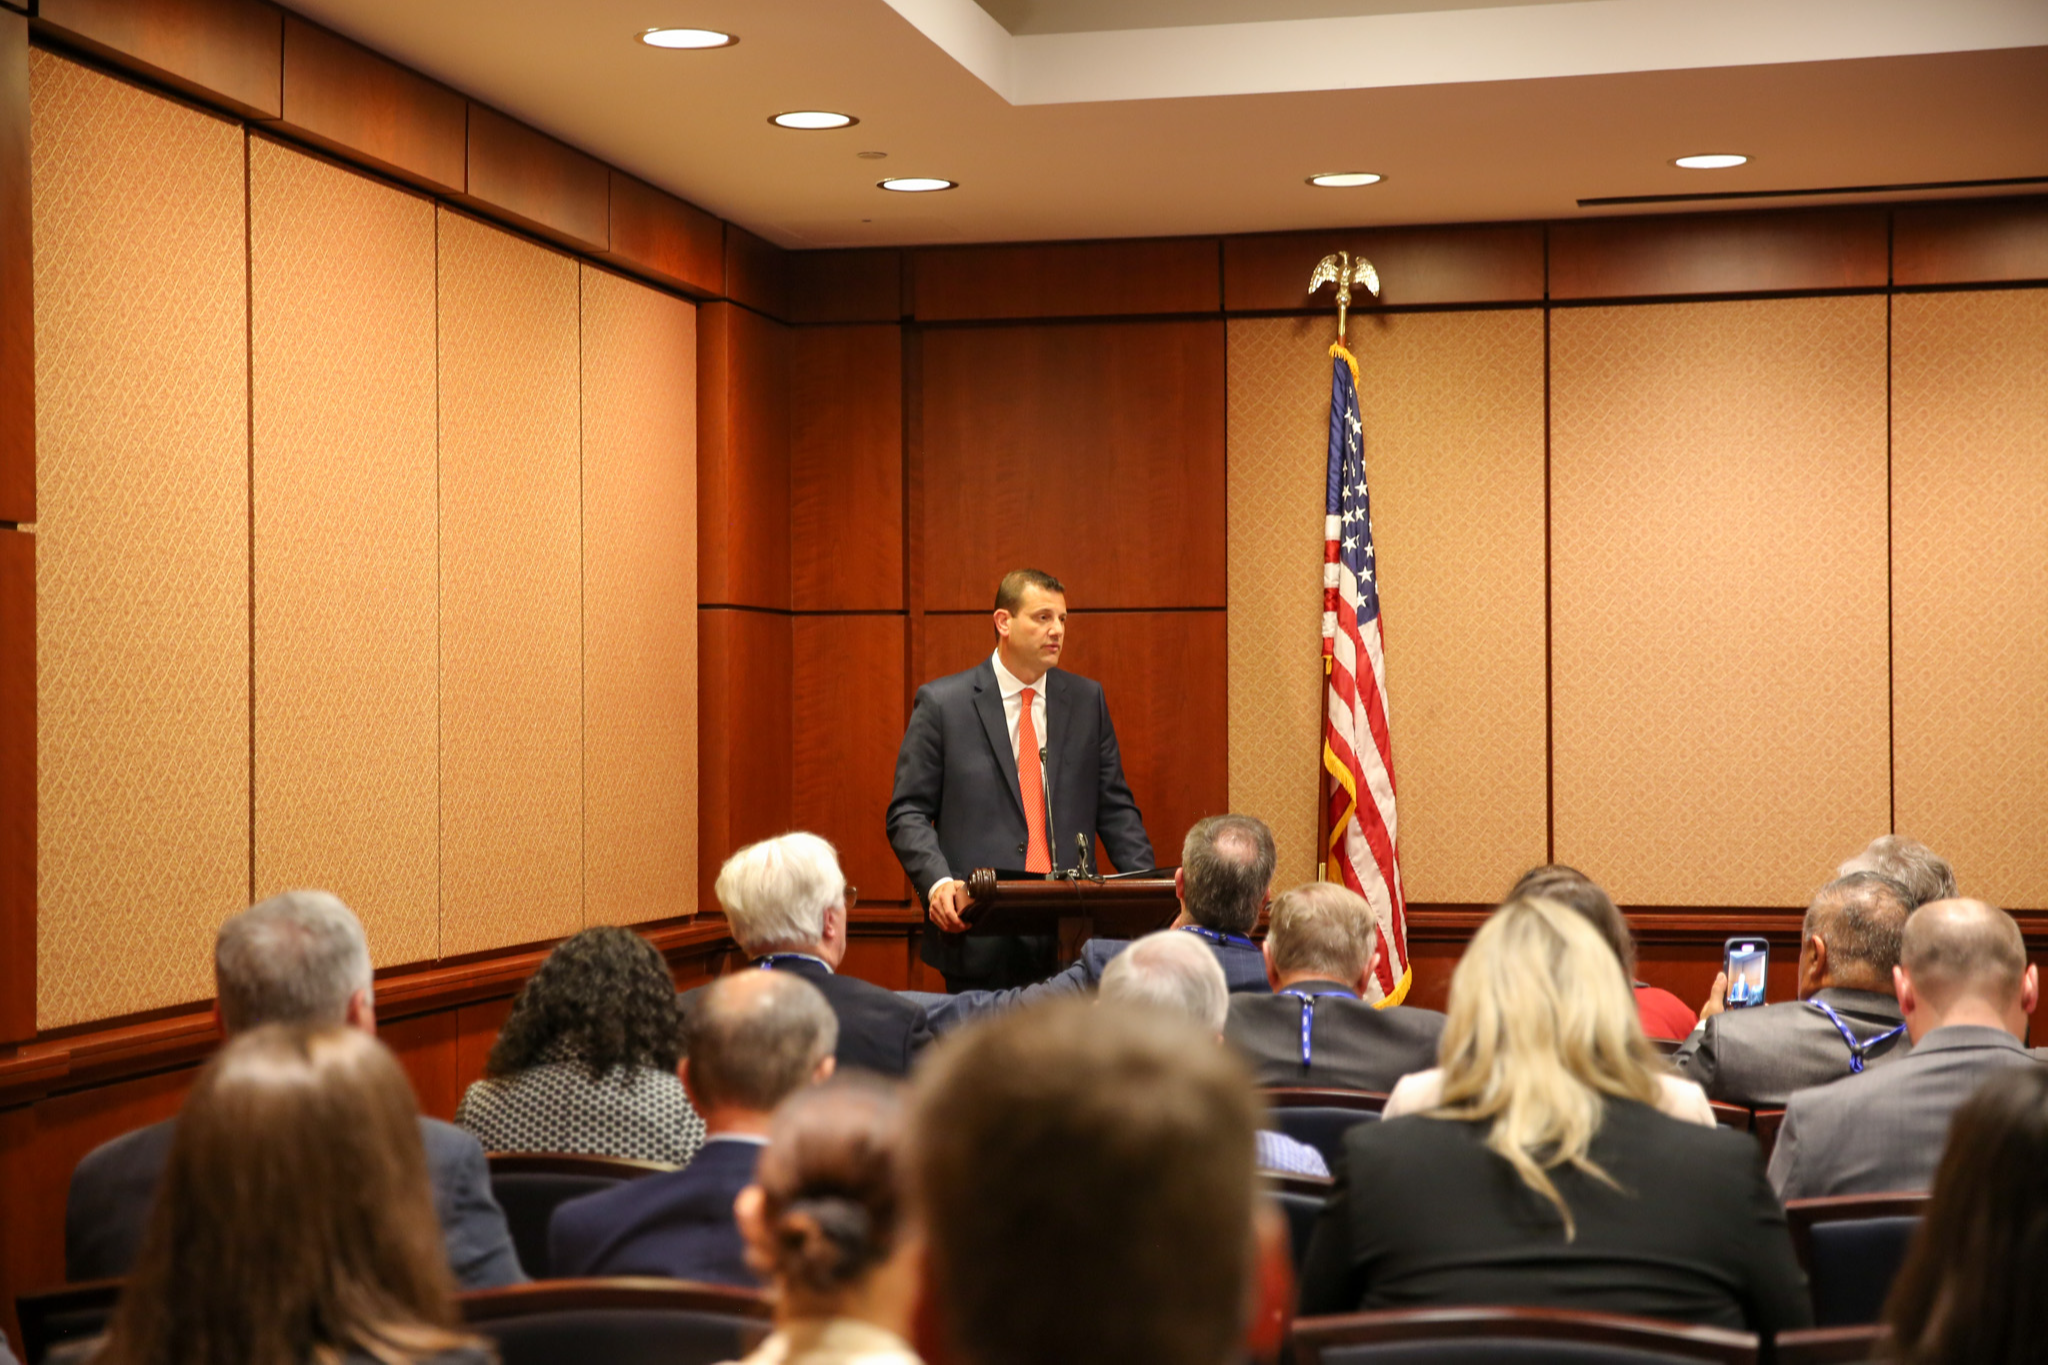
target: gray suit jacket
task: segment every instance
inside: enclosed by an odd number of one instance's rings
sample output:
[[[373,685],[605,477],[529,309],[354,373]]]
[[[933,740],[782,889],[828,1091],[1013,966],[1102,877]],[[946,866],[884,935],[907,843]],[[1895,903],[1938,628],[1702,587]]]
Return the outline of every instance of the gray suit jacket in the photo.
[[[1082,996],[1094,993],[1108,964],[1130,944],[1126,939],[1091,939],[1083,944],[1080,956],[1064,970],[1043,981],[1028,986],[994,990],[966,990],[951,995],[899,992],[924,1008],[935,1034],[943,1034],[985,1015],[1064,996]],[[1205,939],[1224,971],[1227,988],[1233,995],[1240,992],[1263,993],[1269,991],[1262,951],[1245,941],[1217,941]]]
[[[1803,1000],[1721,1012],[1694,1031],[1671,1061],[1678,1074],[1700,1084],[1709,1098],[1739,1105],[1770,1107],[1784,1105],[1794,1092],[1851,1075],[1851,1050],[1830,1019]],[[1891,995],[1826,987],[1813,997],[1830,1006],[1861,1042],[1868,1042],[1903,1023],[1897,1002]],[[1870,1048],[1863,1059],[1869,1068],[1906,1056],[1911,1047],[1903,1033]]]
[[[1770,1164],[1769,1176],[1781,1199],[1929,1190],[1944,1148],[1952,1113],[1990,1077],[2007,1069],[2040,1065],[2013,1036],[1998,1028],[1954,1025],[1929,1031],[1908,1055],[1891,1064],[1793,1094]]]
[[[900,749],[886,825],[892,845],[919,898],[947,876],[964,879],[980,866],[1016,871],[1024,866],[1027,833],[1016,760],[992,663],[986,658],[973,668],[920,686]],[[1154,868],[1154,853],[1122,770],[1119,749],[1100,684],[1056,668],[1044,676],[1053,855],[1062,867],[1075,860],[1077,833],[1100,838],[1103,849],[1120,872]],[[1011,949],[1002,937],[973,937],[928,931],[923,936],[923,960],[953,977],[996,978]]]
[[[1335,982],[1303,982],[1294,988],[1310,992],[1343,992],[1314,997],[1311,1021],[1309,1067],[1302,1066],[1302,999],[1284,994],[1232,994],[1224,1036],[1252,1063],[1258,1084],[1264,1087],[1310,1087],[1386,1092],[1404,1075],[1434,1067],[1445,1017],[1437,1011],[1405,1006],[1372,1007]]]
[[[155,1194],[169,1155],[176,1119],[170,1119],[118,1137],[89,1152],[74,1171],[68,1191],[65,1246],[66,1278],[71,1282],[127,1275],[139,1251]],[[450,1123],[423,1117],[419,1120],[436,1210],[443,1232],[451,1270],[461,1289],[491,1288],[525,1281],[504,1215],[492,1194],[484,1152],[475,1137]]]

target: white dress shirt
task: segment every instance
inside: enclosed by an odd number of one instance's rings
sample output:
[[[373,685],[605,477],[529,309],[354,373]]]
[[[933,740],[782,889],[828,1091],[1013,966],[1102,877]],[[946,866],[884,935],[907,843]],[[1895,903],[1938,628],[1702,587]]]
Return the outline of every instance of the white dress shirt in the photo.
[[[1019,749],[1020,718],[1023,704],[1022,693],[1027,687],[1033,688],[1032,719],[1039,746],[1049,752],[1050,742],[1048,731],[1045,691],[1046,678],[1042,676],[1036,683],[1028,684],[1019,679],[1005,667],[999,648],[992,653],[991,662],[1002,701],[1007,725],[1009,744],[1020,771],[1025,760]],[[927,898],[941,887],[960,879],[949,876],[936,882],[927,890]]]

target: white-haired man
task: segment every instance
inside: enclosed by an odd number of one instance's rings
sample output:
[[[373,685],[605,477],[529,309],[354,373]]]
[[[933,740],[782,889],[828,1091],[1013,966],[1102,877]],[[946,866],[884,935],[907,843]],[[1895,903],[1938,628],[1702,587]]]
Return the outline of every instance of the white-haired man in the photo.
[[[847,949],[848,914],[857,894],[844,877],[832,845],[812,833],[796,832],[755,843],[735,852],[722,867],[714,889],[740,947],[760,968],[798,974],[818,989],[838,1017],[837,1065],[892,1076],[906,1076],[915,1058],[933,1037],[924,1009],[912,1001],[866,981],[836,973]],[[704,987],[682,995],[686,1014]]]
[[[1871,872],[1890,877],[1906,888],[1912,908],[1937,900],[1954,898],[1959,894],[1951,865],[1923,843],[1897,834],[1886,834],[1873,839],[1866,848],[1839,866],[1837,876],[1845,876],[1858,872]]]
[[[1135,940],[1107,965],[1101,978],[1098,999],[1105,1003],[1131,1004],[1160,1009],[1191,1019],[1222,1044],[1230,999],[1225,973],[1215,955],[1199,941],[1168,929]],[[1283,1173],[1327,1177],[1330,1170],[1319,1151],[1281,1133],[1261,1128],[1256,1136],[1256,1160],[1261,1169]]]
[[[218,933],[215,952],[216,1018],[223,1032],[232,1034],[266,1024],[347,1025],[373,1034],[376,1029],[371,961],[361,923],[342,901],[325,891],[305,890],[273,896],[225,922]],[[71,1177],[66,1216],[66,1277],[74,1281],[126,1275],[133,1263],[170,1149],[175,1118],[121,1136],[88,1153]],[[451,1124],[422,1116],[420,1130],[451,1271],[464,1289],[495,1287],[524,1280],[504,1214],[492,1195],[484,1153],[476,1137]]]
[[[1379,955],[1374,910],[1364,898],[1338,883],[1312,882],[1283,893],[1273,903],[1263,951],[1271,993],[1232,994],[1225,1037],[1249,1059],[1259,1084],[1388,1092],[1405,1075],[1434,1067],[1445,1017],[1437,1011],[1402,1005],[1376,1008],[1363,999]]]

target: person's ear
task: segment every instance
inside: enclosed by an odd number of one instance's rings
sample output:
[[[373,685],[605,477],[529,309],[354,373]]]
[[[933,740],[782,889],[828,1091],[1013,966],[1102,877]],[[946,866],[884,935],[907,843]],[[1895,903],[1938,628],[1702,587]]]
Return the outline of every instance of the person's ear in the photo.
[[[773,1246],[765,1215],[765,1195],[759,1183],[747,1185],[736,1197],[733,1209],[736,1224],[746,1246],[748,1263],[765,1279],[772,1267]]]
[[[993,620],[996,631],[999,637],[1006,638],[1010,632],[1012,616],[1009,611],[998,608],[993,613]]]
[[[2039,1000],[2039,979],[2037,966],[2029,964],[2023,974],[2021,982],[2020,1002],[2022,1014],[2031,1015],[2037,1007]]]
[[[373,994],[371,988],[363,988],[356,991],[350,996],[345,1015],[347,1025],[375,1036],[376,1024]]]
[[[1245,1342],[1247,1353],[1254,1361],[1278,1362],[1288,1338],[1295,1287],[1289,1232],[1284,1218],[1270,1200],[1257,1200],[1254,1229],[1255,1266],[1249,1291],[1252,1297]]]
[[[1917,995],[1910,976],[1902,965],[1895,965],[1892,970],[1894,991],[1903,1015],[1910,1016],[1918,1009]]]
[[[1362,974],[1354,985],[1361,999],[1365,998],[1369,991],[1369,985],[1376,974],[1382,958],[1382,948],[1376,936],[1374,946]]]
[[[1185,889],[1184,868],[1176,868],[1174,874],[1174,882],[1176,898],[1185,901]]]
[[[1267,981],[1270,989],[1276,992],[1281,989],[1282,979],[1274,961],[1272,940],[1270,936],[1261,944],[1261,953]]]
[[[1821,983],[1827,980],[1828,966],[1828,949],[1825,940],[1818,934],[1812,934],[1805,941],[1805,969],[1801,982],[1801,993],[1803,997],[1821,988]]]
[[[811,1082],[815,1084],[823,1083],[832,1077],[836,1069],[836,1057],[829,1054],[822,1058],[812,1073]]]

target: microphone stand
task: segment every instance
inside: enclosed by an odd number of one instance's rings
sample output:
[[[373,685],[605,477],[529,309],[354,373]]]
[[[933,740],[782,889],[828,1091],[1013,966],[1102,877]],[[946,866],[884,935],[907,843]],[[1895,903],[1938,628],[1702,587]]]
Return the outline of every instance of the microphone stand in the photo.
[[[1051,867],[1047,875],[1048,880],[1073,880],[1075,873],[1073,869],[1061,870],[1058,861],[1058,844],[1054,832],[1053,803],[1047,759],[1048,749],[1042,745],[1037,752],[1041,767],[1042,785],[1045,807],[1045,821],[1049,860]]]

